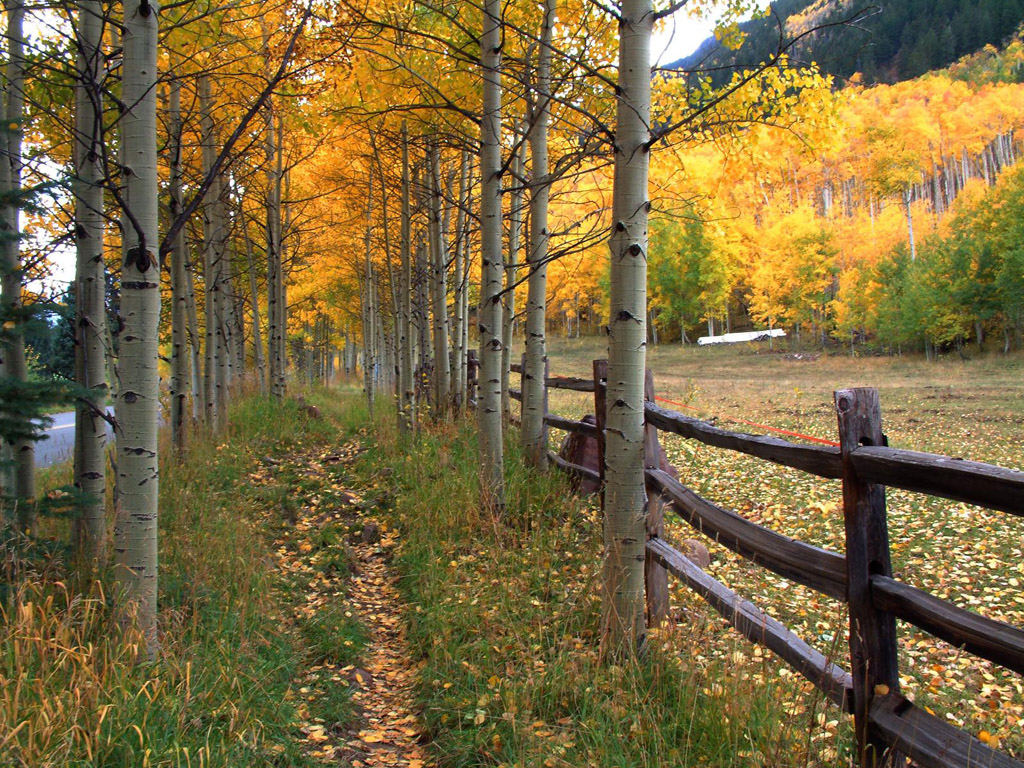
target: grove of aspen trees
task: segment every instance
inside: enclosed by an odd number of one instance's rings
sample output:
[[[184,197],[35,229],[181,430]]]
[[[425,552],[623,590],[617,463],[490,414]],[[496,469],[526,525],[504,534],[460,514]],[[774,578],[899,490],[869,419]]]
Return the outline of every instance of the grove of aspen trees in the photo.
[[[930,49],[886,71],[876,55],[868,73],[814,62],[808,40],[854,32],[865,10],[850,2],[806,3],[760,35],[762,55],[743,59],[743,19],[763,12],[753,0],[658,2],[651,0],[435,1],[280,0],[230,3],[78,0],[44,7],[4,0],[0,197],[5,524],[30,537],[46,507],[37,501],[32,420],[54,399],[27,339],[37,314],[63,306],[73,340],[74,484],[81,496],[70,542],[83,569],[110,566],[151,658],[158,654],[158,455],[162,445],[185,462],[196,430],[225,431],[230,401],[244,390],[283,400],[291,387],[358,374],[371,407],[394,408],[401,431],[475,410],[480,442],[480,505],[499,518],[505,505],[503,458],[513,345],[523,344],[521,439],[529,462],[545,467],[544,386],[547,335],[607,334],[609,360],[603,579],[605,645],[616,655],[632,655],[643,641],[643,376],[648,343],[694,343],[699,335],[780,327],[805,344],[855,354],[935,354],[975,343],[1010,353],[1024,342],[1024,173],[1015,168],[1024,118],[1024,42],[1009,28],[983,49],[948,48],[963,57],[944,69],[924,71],[942,57]],[[659,37],[683,14],[703,16],[715,25],[719,53],[653,69]],[[64,295],[54,295],[54,271],[74,262],[74,279]],[[113,494],[114,534],[107,542],[107,494]]]

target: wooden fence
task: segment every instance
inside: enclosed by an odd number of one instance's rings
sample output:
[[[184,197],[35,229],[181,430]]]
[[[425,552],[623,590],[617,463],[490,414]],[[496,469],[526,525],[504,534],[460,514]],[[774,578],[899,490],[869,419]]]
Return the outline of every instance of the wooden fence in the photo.
[[[717,581],[663,540],[660,503],[648,506],[647,597],[649,620],[659,621],[667,611],[667,573],[671,573],[703,598],[749,640],[764,645],[821,690],[833,702],[853,715],[859,763],[863,766],[903,764],[904,755],[925,768],[1024,768],[1024,764],[918,707],[900,693],[896,630],[897,618],[1019,674],[1024,674],[1024,629],[981,616],[893,578],[888,544],[885,485],[938,496],[1024,517],[1024,472],[944,456],[890,448],[882,431],[878,391],[871,389],[849,389],[835,392],[839,447],[805,445],[776,438],[735,433],[656,405],[649,371],[646,398],[646,482],[650,498],[662,498],[684,521],[732,551],[785,578],[849,604],[849,673],[762,610]],[[706,500],[654,465],[650,455],[659,430],[842,482],[845,531],[845,552],[834,552],[786,537]],[[594,393],[596,426],[547,413],[544,420],[549,427],[595,436],[603,458],[607,361],[594,361],[594,379],[546,376],[547,388]],[[551,463],[574,475],[599,480],[603,474],[569,462],[550,451]]]

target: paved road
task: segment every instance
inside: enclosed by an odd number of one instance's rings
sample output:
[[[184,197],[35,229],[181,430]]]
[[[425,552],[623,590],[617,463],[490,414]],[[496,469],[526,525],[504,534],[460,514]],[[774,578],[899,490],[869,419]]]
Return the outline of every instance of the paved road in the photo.
[[[73,452],[75,428],[75,414],[73,411],[50,415],[54,422],[46,432],[46,437],[37,442],[35,449],[35,460],[37,468],[47,467],[60,462],[70,460]],[[112,440],[112,431],[108,424],[108,440]],[[109,413],[113,412],[113,408],[108,408]]]

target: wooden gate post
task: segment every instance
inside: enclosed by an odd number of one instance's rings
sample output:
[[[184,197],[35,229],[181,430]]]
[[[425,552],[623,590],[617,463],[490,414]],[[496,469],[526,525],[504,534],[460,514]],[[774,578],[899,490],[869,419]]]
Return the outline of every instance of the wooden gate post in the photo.
[[[882,431],[879,395],[876,389],[859,388],[836,391],[835,395],[841,451],[850,628],[851,671],[853,686],[853,707],[859,764],[864,768],[902,764],[898,756],[886,753],[886,745],[869,727],[869,714],[873,696],[899,692],[899,682],[895,617],[873,606],[869,581],[873,574],[891,577],[892,573],[888,538],[884,486],[863,482],[857,476],[851,456],[859,446],[883,446],[886,442]]]
[[[593,375],[595,387],[594,392],[596,426],[597,430],[598,468],[600,483],[600,494],[602,510],[604,506],[605,460],[605,444],[606,408],[608,361],[604,359],[593,361]]]
[[[668,571],[652,557],[648,551],[645,555],[645,586],[648,628],[658,626],[668,618],[669,610]],[[655,538],[664,538],[664,507],[659,496],[648,492],[647,499],[646,535],[648,541]],[[658,436],[658,430],[645,420],[644,443],[644,469],[659,469],[661,452]],[[644,395],[645,402],[654,402],[655,396],[653,372],[648,367],[645,372]]]

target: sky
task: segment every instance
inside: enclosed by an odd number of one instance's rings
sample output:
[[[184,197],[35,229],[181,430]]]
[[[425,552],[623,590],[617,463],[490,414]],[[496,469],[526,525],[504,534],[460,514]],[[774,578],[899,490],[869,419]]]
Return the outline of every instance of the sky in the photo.
[[[714,25],[712,20],[691,18],[685,11],[680,11],[669,18],[661,29],[656,30],[652,44],[652,65],[657,66],[666,65],[685,57],[694,52],[704,40],[712,35]]]

